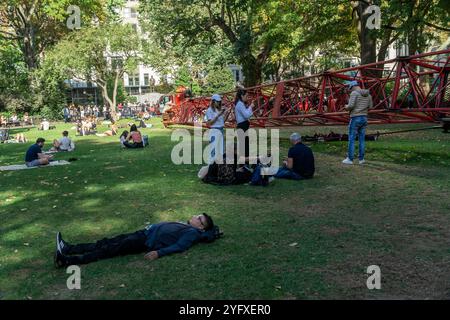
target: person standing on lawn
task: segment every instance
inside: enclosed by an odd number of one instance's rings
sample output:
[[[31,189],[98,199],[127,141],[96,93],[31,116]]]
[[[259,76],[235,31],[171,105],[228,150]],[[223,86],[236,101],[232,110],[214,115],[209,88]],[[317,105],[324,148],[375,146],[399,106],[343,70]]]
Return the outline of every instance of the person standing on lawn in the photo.
[[[369,90],[361,89],[359,86],[357,81],[351,81],[348,86],[351,91],[349,102],[344,108],[350,112],[349,132],[348,153],[347,158],[342,161],[343,164],[351,165],[353,164],[355,147],[355,139],[358,135],[359,145],[359,164],[365,164],[365,134],[368,121],[367,117],[369,109],[373,108],[373,101],[371,96]]]

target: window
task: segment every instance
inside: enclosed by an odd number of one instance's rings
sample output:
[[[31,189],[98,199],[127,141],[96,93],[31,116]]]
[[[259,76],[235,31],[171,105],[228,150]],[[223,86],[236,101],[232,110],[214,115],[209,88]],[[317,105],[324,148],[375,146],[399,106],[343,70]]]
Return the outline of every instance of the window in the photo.
[[[137,24],[132,24],[132,27],[135,32],[137,32]]]
[[[136,9],[132,8],[128,8],[130,9],[130,17],[132,18],[136,18],[137,16],[137,14]]]
[[[147,74],[144,74],[144,85],[147,86],[149,85],[149,74],[145,73]]]
[[[235,76],[236,83],[237,82],[241,81],[240,80],[240,74],[239,70],[234,70]]]
[[[135,86],[139,86],[140,85],[140,81],[139,74],[135,74],[134,77],[134,84]]]

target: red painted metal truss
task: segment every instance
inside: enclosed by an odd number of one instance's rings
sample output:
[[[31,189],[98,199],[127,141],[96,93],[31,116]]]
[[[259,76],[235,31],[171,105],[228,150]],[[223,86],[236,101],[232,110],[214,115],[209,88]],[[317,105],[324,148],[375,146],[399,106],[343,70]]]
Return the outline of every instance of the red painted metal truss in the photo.
[[[349,92],[347,84],[351,81],[358,81],[361,87],[370,90],[375,107],[369,112],[369,123],[374,124],[409,123],[438,122],[440,118],[450,116],[450,90],[449,86],[450,50],[444,50],[380,62],[336,71],[332,70],[319,74],[281,82],[253,87],[247,89],[249,102],[254,104],[254,114],[250,121],[253,127],[259,127],[346,125],[349,121],[349,114],[344,108],[349,98]],[[202,121],[210,102],[208,97],[186,99],[175,105],[164,114],[164,125],[193,125]],[[234,105],[235,92],[223,93],[223,106],[232,110],[225,126],[231,127],[235,126]]]

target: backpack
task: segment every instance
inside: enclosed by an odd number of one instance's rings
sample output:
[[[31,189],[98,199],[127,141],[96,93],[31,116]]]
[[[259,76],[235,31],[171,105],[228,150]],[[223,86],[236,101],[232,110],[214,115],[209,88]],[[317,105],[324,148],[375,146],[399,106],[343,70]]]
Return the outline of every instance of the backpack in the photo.
[[[217,239],[223,236],[223,233],[218,226],[214,226],[211,230],[205,231],[203,233],[203,241],[208,243],[213,242]]]
[[[149,145],[149,139],[148,135],[143,135],[142,139],[143,143],[144,148],[145,147]]]
[[[235,179],[235,177],[236,169],[234,164],[218,164],[217,177],[217,183],[223,185],[228,185],[234,183]]]

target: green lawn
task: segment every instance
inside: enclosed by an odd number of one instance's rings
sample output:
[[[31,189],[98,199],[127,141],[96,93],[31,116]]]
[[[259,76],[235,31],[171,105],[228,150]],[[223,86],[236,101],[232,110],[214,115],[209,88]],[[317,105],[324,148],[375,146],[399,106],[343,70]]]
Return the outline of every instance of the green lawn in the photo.
[[[150,136],[150,147],[143,150],[121,150],[116,137],[74,137],[77,148],[73,154],[57,154],[57,159],[76,157],[80,159],[66,166],[0,173],[0,299],[329,299],[342,298],[347,299],[450,298],[450,135],[433,130],[382,136],[379,141],[367,143],[367,165],[347,167],[340,163],[345,156],[346,142],[311,144],[316,157],[316,176],[313,180],[297,182],[277,180],[267,188],[245,186],[222,187],[202,184],[196,177],[199,165],[174,166],[169,156],[175,143],[170,140],[171,131],[162,127],[158,120],[153,120],[154,128],[142,130]],[[189,216],[208,211],[226,235],[212,244],[199,244],[184,253],[165,257],[152,262],[144,260],[142,255],[119,257],[82,266],[81,290],[67,290],[66,283],[68,275],[63,269],[54,269],[53,261],[55,231],[61,231],[65,239],[71,242],[84,242],[137,230],[150,223],[166,220],[187,220]],[[22,163],[27,144],[0,144],[0,166]],[[371,291],[366,288],[366,268],[371,265],[379,265],[382,273],[382,289]],[[32,141],[41,135],[50,141],[70,126],[57,123],[57,130],[43,133],[33,130],[24,134]],[[294,128],[302,134],[311,134],[315,132],[346,131],[342,128]],[[416,127],[421,125],[404,125],[391,127],[370,127],[372,132]],[[282,136],[287,137],[295,129],[284,129]],[[283,155],[287,152],[288,144],[282,142]]]

